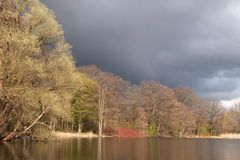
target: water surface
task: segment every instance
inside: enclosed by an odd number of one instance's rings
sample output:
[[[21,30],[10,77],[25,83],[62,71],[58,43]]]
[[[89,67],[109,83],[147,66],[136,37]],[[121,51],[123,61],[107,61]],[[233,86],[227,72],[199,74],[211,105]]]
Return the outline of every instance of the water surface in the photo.
[[[106,138],[100,139],[96,138],[90,139],[72,138],[70,139],[58,139],[47,142],[32,142],[27,140],[15,142],[14,143],[0,142],[0,160],[72,160],[240,160],[240,140],[205,139],[182,139],[148,138],[138,138],[134,139],[118,138]]]

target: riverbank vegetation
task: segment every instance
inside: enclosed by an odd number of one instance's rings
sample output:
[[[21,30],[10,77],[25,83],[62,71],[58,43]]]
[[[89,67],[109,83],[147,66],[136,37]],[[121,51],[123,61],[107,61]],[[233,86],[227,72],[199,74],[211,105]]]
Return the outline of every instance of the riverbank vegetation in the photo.
[[[182,86],[172,89],[156,81],[141,81],[139,85],[133,84],[112,73],[102,71],[94,65],[84,66],[77,69],[70,51],[70,45],[65,41],[63,30],[56,20],[54,14],[44,5],[37,0],[2,0],[0,3],[0,139],[5,140],[13,140],[29,134],[33,139],[38,140],[44,139],[48,137],[52,131],[69,132],[87,132],[91,131],[102,136],[103,133],[120,128],[127,128],[149,136],[166,136],[181,137],[189,135],[218,135],[224,133],[240,133],[240,104],[236,103],[235,107],[227,110],[222,107],[219,101],[212,99],[202,99],[190,89]]]

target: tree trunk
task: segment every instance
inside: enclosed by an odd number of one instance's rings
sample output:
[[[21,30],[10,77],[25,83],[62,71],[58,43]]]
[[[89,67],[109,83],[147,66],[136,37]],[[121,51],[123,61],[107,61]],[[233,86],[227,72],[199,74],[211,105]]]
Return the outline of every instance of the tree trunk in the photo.
[[[103,136],[102,135],[103,126],[104,116],[105,102],[105,90],[107,89],[104,89],[100,91],[99,98],[99,109],[98,113],[99,111],[98,115],[99,121],[98,125],[100,126],[98,126],[99,130],[99,137]]]
[[[74,130],[74,123],[75,122],[71,121],[71,132],[75,131]]]
[[[99,120],[99,137],[103,136],[102,135],[102,129],[103,123],[102,125],[102,120]]]
[[[61,119],[61,130],[64,131],[64,121],[65,120]]]
[[[4,65],[3,60],[3,58],[4,54],[2,49],[0,47],[0,69],[1,67],[0,74],[0,96],[2,96],[3,88],[4,73],[4,68],[3,63]]]
[[[210,128],[210,134],[212,137],[213,133],[213,125],[211,123]]]
[[[81,133],[82,131],[82,127],[81,122],[79,122],[78,129],[78,133]]]
[[[161,123],[159,122],[157,126],[157,135],[160,135],[160,127]]]
[[[47,109],[46,109],[44,110],[43,110],[41,114],[36,118],[32,124],[28,126],[25,130],[17,134],[16,132],[12,132],[6,136],[3,140],[4,141],[10,141],[14,139],[18,138],[24,134],[29,130],[37,123],[38,123],[39,120],[44,114]]]
[[[35,120],[32,124],[28,126],[25,130],[20,133],[16,135],[16,139],[17,138],[24,134],[25,133],[34,126],[43,115],[44,115],[45,111],[42,111],[42,112]]]

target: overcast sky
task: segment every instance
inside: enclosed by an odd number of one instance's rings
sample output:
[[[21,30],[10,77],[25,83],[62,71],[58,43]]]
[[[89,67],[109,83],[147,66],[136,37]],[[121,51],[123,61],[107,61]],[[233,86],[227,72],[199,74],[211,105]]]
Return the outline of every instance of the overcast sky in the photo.
[[[41,0],[47,4],[55,13],[57,18],[64,27],[66,40],[73,46],[72,51],[78,66],[90,64],[95,64],[104,70],[113,72],[121,76],[125,79],[137,83],[142,80],[159,80],[162,84],[172,87],[183,85],[190,87],[204,97],[214,97],[224,100],[231,100],[240,97],[240,2],[237,0],[133,0]]]

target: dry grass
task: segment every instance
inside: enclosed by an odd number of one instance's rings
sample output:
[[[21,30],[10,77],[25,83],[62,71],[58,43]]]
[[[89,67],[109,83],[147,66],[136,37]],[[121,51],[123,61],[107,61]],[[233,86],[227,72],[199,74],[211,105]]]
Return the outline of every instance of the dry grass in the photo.
[[[52,134],[50,134],[54,137],[63,138],[92,138],[97,137],[99,136],[91,132],[87,133],[72,133],[58,132],[52,132]]]
[[[219,136],[217,136],[218,138],[227,139],[240,139],[240,134],[233,134],[229,133],[227,134],[223,134]]]
[[[222,134],[218,136],[188,136],[184,138],[199,138],[206,139],[204,138],[208,139],[212,139],[210,138],[215,139],[240,139],[240,134],[226,133],[228,134]]]
[[[54,137],[59,138],[95,138],[99,136],[91,132],[87,133],[74,133],[58,132],[53,132],[50,134]],[[218,136],[188,136],[183,138],[202,138],[202,139],[206,138],[219,139],[240,139],[240,134],[236,134],[229,133],[225,134],[222,134]],[[109,137],[107,136],[102,136],[105,137]]]

